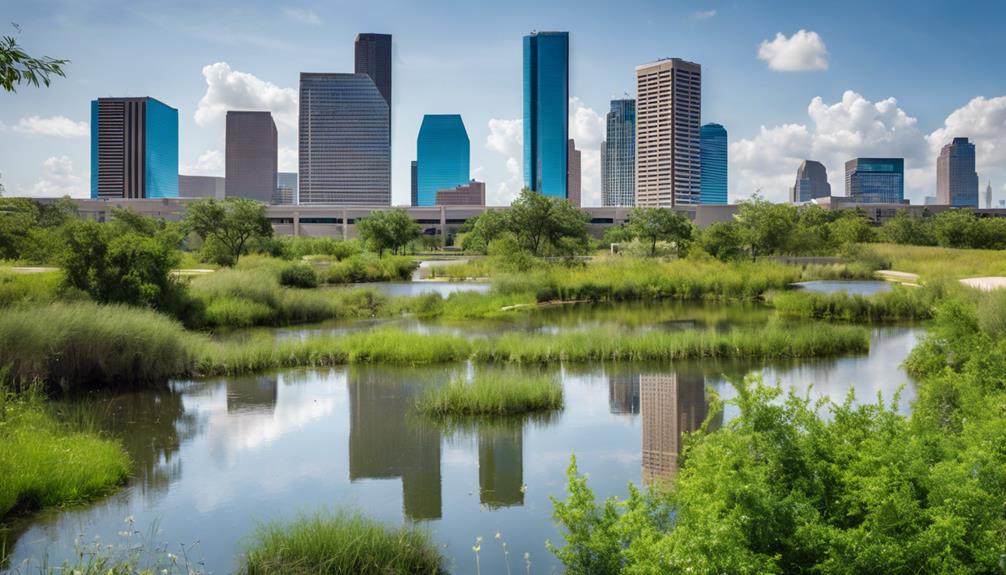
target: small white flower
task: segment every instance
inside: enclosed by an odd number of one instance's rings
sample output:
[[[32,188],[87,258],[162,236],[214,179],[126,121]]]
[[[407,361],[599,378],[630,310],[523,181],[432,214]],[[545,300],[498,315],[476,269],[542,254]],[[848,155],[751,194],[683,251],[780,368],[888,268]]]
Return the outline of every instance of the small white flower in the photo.
[[[501,534],[500,532],[496,532],[495,535],[495,539],[500,540],[501,538]]]

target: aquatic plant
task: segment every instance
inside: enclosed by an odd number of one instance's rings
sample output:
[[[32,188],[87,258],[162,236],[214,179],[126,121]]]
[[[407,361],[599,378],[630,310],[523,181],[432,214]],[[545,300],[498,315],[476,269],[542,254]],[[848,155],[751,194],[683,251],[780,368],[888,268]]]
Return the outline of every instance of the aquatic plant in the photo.
[[[417,408],[425,414],[442,417],[463,416],[494,416],[517,415],[538,411],[557,410],[563,407],[563,389],[561,384],[554,376],[527,376],[496,374],[478,374],[470,382],[463,378],[456,378],[446,384],[429,390],[417,403]]]

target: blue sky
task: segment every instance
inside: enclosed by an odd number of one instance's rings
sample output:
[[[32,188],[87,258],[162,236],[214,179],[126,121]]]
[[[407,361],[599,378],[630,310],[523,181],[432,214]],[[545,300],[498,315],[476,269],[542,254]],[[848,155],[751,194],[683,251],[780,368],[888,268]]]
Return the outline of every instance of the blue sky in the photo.
[[[280,131],[281,167],[296,167],[296,94],[299,71],[353,71],[353,41],[358,31],[394,34],[393,199],[398,205],[409,202],[409,163],[415,156],[415,142],[423,113],[461,113],[471,139],[473,176],[486,181],[490,203],[506,202],[520,187],[521,37],[533,29],[571,32],[571,133],[584,153],[584,204],[600,202],[598,149],[609,99],[634,92],[634,66],[663,57],[681,57],[703,64],[703,122],[723,123],[730,134],[730,201],[746,197],[759,188],[768,198],[783,201],[802,157],[825,162],[834,191],[842,193],[841,162],[857,155],[905,156],[909,194],[915,202],[935,193],[935,154],[952,136],[969,136],[978,146],[981,188],[992,178],[996,198],[1006,198],[1006,39],[1006,3],[999,1],[946,2],[674,1],[487,2],[378,0],[346,2],[7,0],[0,33],[14,35],[29,52],[71,59],[67,79],[56,79],[50,89],[21,88],[17,94],[0,94],[0,170],[8,195],[87,195],[89,178],[88,101],[99,96],[151,95],[180,110],[180,172],[223,175],[225,109],[273,109]],[[6,21],[18,22],[23,32],[17,33]]]

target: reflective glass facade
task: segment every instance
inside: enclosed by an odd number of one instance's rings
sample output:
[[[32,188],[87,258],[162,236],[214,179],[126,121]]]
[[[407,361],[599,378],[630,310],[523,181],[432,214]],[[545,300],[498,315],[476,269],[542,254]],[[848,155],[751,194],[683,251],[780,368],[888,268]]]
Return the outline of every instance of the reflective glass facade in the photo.
[[[524,146],[524,182],[526,187],[550,196],[565,198],[567,194],[567,178],[568,102],[569,98],[568,79],[569,42],[568,32],[535,32],[523,38],[524,92],[523,110]]]
[[[728,141],[727,132],[721,124],[710,123],[702,126],[700,130],[700,177],[701,181],[700,204],[728,204]]]
[[[337,205],[391,205],[391,158],[388,105],[370,77],[364,74],[322,73],[302,73],[300,81],[299,130],[299,203]]]
[[[827,178],[827,171],[824,165],[814,160],[804,160],[798,169],[794,186],[791,190],[791,203],[803,203],[816,199],[831,196],[831,188]]]
[[[179,198],[178,177],[178,111],[153,98],[140,97],[136,98],[99,98],[91,103],[91,198]]]
[[[846,196],[856,199],[860,203],[901,203],[904,198],[904,158],[858,158],[846,162]]]
[[[424,115],[417,141],[417,206],[434,206],[436,202],[436,194],[438,190],[452,189],[469,181],[470,169],[470,141],[460,115]]]
[[[602,164],[602,206],[635,206],[635,151],[636,103],[634,99],[611,100],[610,110],[606,117],[606,141],[601,144]]]
[[[937,200],[940,205],[979,208],[979,182],[975,167],[976,163],[975,145],[969,142],[968,138],[959,137],[943,147],[937,161]]]

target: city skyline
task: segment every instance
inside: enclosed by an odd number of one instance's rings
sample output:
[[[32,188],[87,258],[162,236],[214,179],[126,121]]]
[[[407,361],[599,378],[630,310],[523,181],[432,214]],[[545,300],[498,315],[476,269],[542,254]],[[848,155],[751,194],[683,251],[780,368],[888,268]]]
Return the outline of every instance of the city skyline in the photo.
[[[271,109],[280,132],[280,170],[296,172],[296,78],[300,71],[354,70],[352,41],[367,30],[392,33],[395,89],[392,164],[393,204],[409,204],[409,148],[423,114],[457,110],[468,120],[474,178],[487,182],[489,204],[513,197],[521,183],[512,181],[511,164],[520,175],[522,160],[515,133],[521,118],[521,37],[536,28],[570,31],[570,135],[583,151],[584,205],[600,205],[599,147],[608,100],[633,90],[632,67],[667,56],[678,56],[704,65],[703,117],[723,124],[730,133],[730,202],[746,197],[757,188],[772,201],[785,201],[799,161],[808,158],[820,159],[832,174],[832,188],[845,160],[862,156],[906,157],[906,195],[919,204],[924,195],[935,195],[937,152],[955,137],[969,137],[976,147],[978,177],[995,182],[995,200],[1003,194],[1003,117],[1006,99],[987,43],[1004,44],[991,30],[992,17],[974,24],[967,39],[951,29],[961,15],[911,15],[912,27],[887,30],[867,46],[858,46],[847,29],[856,10],[825,7],[756,8],[711,2],[709,7],[640,5],[653,14],[630,39],[603,30],[596,9],[571,12],[564,6],[476,15],[474,9],[451,7],[461,21],[493,21],[491,29],[449,30],[440,22],[448,6],[432,5],[424,14],[399,2],[380,2],[367,12],[357,6],[336,10],[250,4],[225,32],[226,3],[200,12],[200,25],[185,25],[168,6],[123,9],[117,35],[106,34],[99,7],[62,5],[17,3],[9,16],[25,30],[19,41],[46,54],[72,58],[68,76],[30,98],[4,97],[0,119],[3,138],[14,143],[0,157],[7,194],[55,195],[68,191],[83,197],[90,174],[83,103],[98,96],[148,94],[179,110],[182,174],[223,175],[223,109]],[[899,48],[941,31],[952,34],[952,48],[922,63]],[[130,38],[144,39],[143,48],[124,56],[123,65],[108,69],[100,55]],[[896,7],[870,5],[878,21],[858,22],[864,34],[898,13]],[[920,80],[933,65],[948,73],[945,81],[932,88]],[[1003,6],[980,2],[975,10],[1002,15]],[[816,57],[800,59],[800,48],[823,48]],[[173,45],[170,55],[156,45]],[[667,29],[657,34],[656,21]]]

